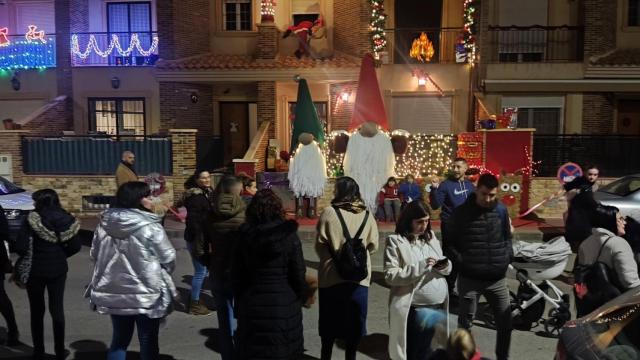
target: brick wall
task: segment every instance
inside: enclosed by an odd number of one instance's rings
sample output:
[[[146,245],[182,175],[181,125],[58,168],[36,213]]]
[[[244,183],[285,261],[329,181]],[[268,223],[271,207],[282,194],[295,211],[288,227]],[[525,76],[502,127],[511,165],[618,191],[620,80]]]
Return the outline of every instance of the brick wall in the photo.
[[[70,0],[70,30],[72,33],[83,32],[89,32],[89,0]]]
[[[583,108],[582,131],[583,134],[610,134],[613,130],[614,113],[613,108],[613,97],[606,93],[596,93],[594,94],[588,93],[583,94]]]
[[[22,129],[26,130],[30,130],[30,135],[37,136],[57,136],[62,135],[62,130],[73,130],[73,114],[69,110],[71,106],[71,99],[68,97],[61,97],[56,99],[51,103],[47,105],[49,108],[25,124],[22,124]]]
[[[270,124],[268,139],[275,138],[276,120],[276,83],[272,81],[259,81],[257,87],[258,91],[257,112],[258,122],[268,121]]]
[[[333,8],[334,18],[334,49],[338,51],[360,57],[371,50],[369,30],[369,25],[370,7],[367,0],[340,0],[334,2]]]
[[[161,58],[166,59],[177,59],[210,52],[210,42],[209,30],[210,26],[209,9],[210,0],[157,0],[157,12],[158,32],[160,40],[159,53]]]
[[[259,24],[258,27],[259,32],[258,41],[255,57],[261,60],[271,60],[275,59],[278,51],[278,44],[279,32],[277,28],[274,24]]]
[[[12,157],[12,161],[13,179],[15,183],[19,185],[22,183],[22,179],[24,175],[22,169],[21,137],[29,133],[28,131],[16,130],[0,130],[0,154],[10,154]]]
[[[58,192],[62,206],[68,211],[77,216],[86,216],[97,215],[101,210],[87,208],[87,202],[82,200],[84,196],[114,196],[116,189],[115,177],[97,176],[52,176],[24,175],[22,185],[26,190],[33,191],[45,188],[52,188]],[[171,200],[174,196],[173,192],[174,184],[172,178],[166,178],[167,181],[166,186],[167,191],[160,196],[164,199]]]
[[[534,177],[531,182],[529,193],[529,202],[530,206],[539,203],[560,189],[560,184],[556,178],[540,177]],[[562,218],[563,214],[567,209],[567,203],[566,198],[562,197],[551,200],[535,210],[536,215],[542,218],[548,219],[551,218]],[[599,178],[599,185],[602,186],[607,184],[614,180],[614,178]]]
[[[170,131],[172,138],[172,152],[173,174],[173,191],[174,201],[178,200],[184,191],[184,183],[194,172],[196,168],[196,135],[198,131],[194,129],[171,129]]]
[[[75,6],[75,0],[55,0],[55,17],[56,39],[56,64],[57,86],[57,91],[58,95],[64,95],[72,97],[73,93],[71,63],[71,57],[69,53],[71,18],[70,20],[72,1]],[[73,103],[69,101],[66,105],[69,111],[73,111]]]
[[[330,84],[330,110],[331,108],[330,127],[330,131],[339,130],[347,130],[353,113],[354,103],[352,102],[345,102],[340,97],[344,91],[351,92],[351,98],[353,99],[357,91],[357,82]]]
[[[617,5],[619,1],[603,0],[585,0],[580,3],[585,28],[584,39],[584,58],[587,62],[589,57],[605,53],[610,50],[614,49],[616,46]]]
[[[213,91],[211,85],[195,84],[171,82],[161,82],[159,86],[160,94],[160,128],[165,129],[182,128],[197,129],[200,135],[213,135]],[[194,104],[191,100],[191,93],[197,93],[198,97],[198,102]]]

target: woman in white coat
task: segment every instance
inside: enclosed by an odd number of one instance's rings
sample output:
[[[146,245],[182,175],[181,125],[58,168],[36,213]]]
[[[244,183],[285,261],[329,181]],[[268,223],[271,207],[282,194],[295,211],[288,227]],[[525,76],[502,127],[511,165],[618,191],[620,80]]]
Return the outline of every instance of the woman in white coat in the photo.
[[[386,282],[390,285],[389,318],[390,327],[389,354],[392,359],[424,360],[431,354],[431,341],[435,334],[437,325],[446,323],[448,308],[448,290],[445,276],[450,273],[452,265],[443,255],[441,244],[431,229],[429,207],[421,201],[415,201],[407,205],[400,215],[394,235],[390,235],[387,240],[384,257],[384,273]]]

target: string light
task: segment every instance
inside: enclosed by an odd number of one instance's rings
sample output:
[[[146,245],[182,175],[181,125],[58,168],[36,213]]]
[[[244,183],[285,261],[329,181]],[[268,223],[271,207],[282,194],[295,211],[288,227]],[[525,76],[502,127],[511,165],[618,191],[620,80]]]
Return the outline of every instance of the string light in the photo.
[[[10,46],[11,42],[8,37],[8,28],[6,27],[2,28],[0,28],[0,47]]]
[[[49,37],[44,42],[38,42],[22,40],[16,41],[11,41],[9,45],[4,46],[0,46],[0,69],[7,70],[45,69],[49,67],[56,67],[55,38]]]
[[[125,51],[121,46],[119,37],[115,34],[111,34],[111,40],[106,50],[101,50],[98,45],[96,37],[92,34],[89,39],[89,42],[85,51],[81,52],[80,49],[78,37],[76,34],[72,35],[72,53],[80,58],[84,60],[90,56],[92,52],[104,58],[105,58],[111,55],[115,49],[120,56],[129,56],[135,48],[142,56],[149,56],[153,54],[157,51],[159,40],[157,36],[153,36],[151,47],[147,50],[142,49],[141,42],[137,33],[131,34],[129,46]]]
[[[636,312],[640,309],[640,304],[635,304],[624,312],[620,311],[623,309],[619,309],[615,312],[605,317],[600,318],[595,321],[598,324],[606,324],[612,322],[621,322],[626,321],[628,318],[637,316]]]
[[[262,0],[261,3],[261,21],[266,22],[274,22],[275,12],[276,0]]]
[[[476,59],[476,25],[475,25],[477,6],[480,0],[465,0],[463,7],[463,16],[464,26],[463,26],[461,42],[464,46],[467,52],[467,60],[470,64],[474,64]]]
[[[43,30],[37,31],[37,26],[35,25],[29,25],[28,27],[28,31],[25,35],[25,39],[29,42],[38,40],[42,43],[46,43],[47,42],[45,38],[45,33]]]
[[[385,49],[387,44],[386,33],[384,29],[387,15],[384,12],[384,0],[370,0],[371,11],[370,18],[370,28],[373,56],[376,61],[380,61],[380,53]]]

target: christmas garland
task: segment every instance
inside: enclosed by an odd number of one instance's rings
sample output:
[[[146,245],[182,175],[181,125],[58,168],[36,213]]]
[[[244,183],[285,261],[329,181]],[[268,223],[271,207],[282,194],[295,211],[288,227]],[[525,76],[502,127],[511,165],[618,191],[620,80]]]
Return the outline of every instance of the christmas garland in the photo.
[[[480,0],[465,0],[463,14],[464,25],[461,38],[461,42],[465,47],[467,54],[467,61],[470,63],[474,63],[476,54],[476,40],[477,26],[476,21],[479,8]]]
[[[371,11],[370,22],[370,29],[373,55],[375,60],[380,60],[380,53],[386,48],[387,42],[385,29],[385,23],[387,15],[384,12],[384,0],[370,0]]]

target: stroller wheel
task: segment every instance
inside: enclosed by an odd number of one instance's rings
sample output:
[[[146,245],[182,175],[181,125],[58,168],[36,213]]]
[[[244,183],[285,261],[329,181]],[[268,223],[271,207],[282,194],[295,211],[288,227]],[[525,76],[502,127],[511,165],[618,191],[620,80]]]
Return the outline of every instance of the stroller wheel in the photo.
[[[546,334],[549,336],[557,337],[564,324],[570,319],[571,315],[568,309],[562,307],[557,309],[555,308],[550,310],[548,314],[548,318],[544,322],[544,326]]]

